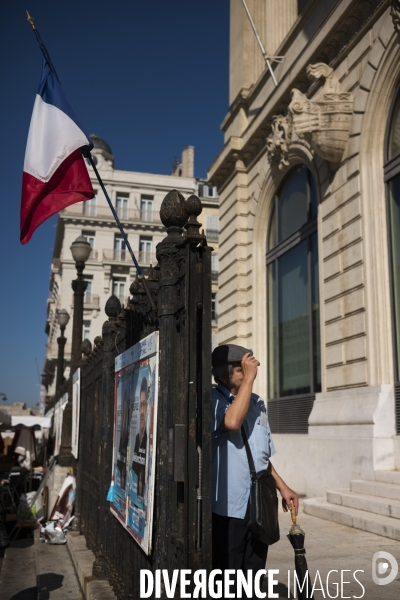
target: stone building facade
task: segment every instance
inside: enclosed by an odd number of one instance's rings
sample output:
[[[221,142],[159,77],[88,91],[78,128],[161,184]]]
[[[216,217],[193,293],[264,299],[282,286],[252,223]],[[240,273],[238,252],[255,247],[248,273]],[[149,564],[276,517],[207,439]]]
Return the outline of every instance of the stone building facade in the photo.
[[[96,195],[94,199],[75,204],[60,212],[57,225],[50,278],[50,289],[47,307],[46,332],[48,336],[43,381],[48,399],[55,392],[59,329],[56,312],[64,307],[71,316],[65,332],[67,340],[65,348],[66,375],[67,375],[71,350],[73,306],[73,294],[71,283],[76,277],[76,270],[70,248],[75,239],[81,235],[85,236],[92,246],[93,250],[86,264],[83,274],[88,283],[84,299],[83,337],[93,342],[96,336],[101,336],[105,316],[104,309],[107,299],[114,293],[125,306],[129,301],[129,287],[136,277],[136,270],[102,191],[91,166],[87,166]],[[126,233],[133,251],[144,273],[148,272],[150,265],[156,266],[156,246],[165,236],[165,229],[159,217],[159,212],[163,198],[174,187],[186,198],[193,193],[200,196],[204,208],[200,219],[206,232],[209,243],[214,249],[212,261],[212,289],[214,302],[213,343],[217,345],[217,321],[216,308],[218,284],[218,197],[215,188],[204,180],[194,177],[194,146],[183,149],[182,159],[175,164],[172,175],[162,175],[119,170],[114,167],[114,157],[108,143],[93,134],[94,148],[92,152],[98,170]]]
[[[231,0],[230,27],[230,105],[222,126],[225,144],[209,169],[208,178],[218,189],[220,200],[218,343],[236,342],[254,350],[261,363],[255,389],[266,399],[277,452],[274,464],[291,486],[310,497],[321,496],[329,490],[348,487],[352,479],[375,480],[384,472],[400,470],[400,278],[400,181],[400,2],[377,0],[308,0],[247,0],[248,7],[268,55],[283,57],[272,63],[278,86],[273,83],[241,1]]]

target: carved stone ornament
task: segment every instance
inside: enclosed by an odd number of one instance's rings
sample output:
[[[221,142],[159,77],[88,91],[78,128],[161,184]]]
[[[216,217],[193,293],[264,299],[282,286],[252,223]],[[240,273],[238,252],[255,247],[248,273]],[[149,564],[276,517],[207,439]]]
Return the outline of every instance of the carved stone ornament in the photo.
[[[337,163],[341,160],[349,136],[353,109],[353,95],[348,92],[340,92],[338,79],[334,75],[333,69],[324,63],[318,63],[307,67],[307,74],[310,79],[318,80],[323,77],[326,81],[322,90],[314,99],[310,100],[297,89],[292,89],[292,100],[288,108],[289,112],[292,116],[294,129],[298,136],[308,142],[317,155],[330,162]]]
[[[290,146],[292,135],[292,125],[291,120],[289,117],[281,115],[274,115],[271,126],[271,134],[266,138],[267,150],[267,156],[270,164],[277,164],[280,170],[289,165],[288,158],[289,144]]]
[[[391,0],[391,9],[390,13],[392,18],[394,27],[397,33],[400,33],[400,0]]]

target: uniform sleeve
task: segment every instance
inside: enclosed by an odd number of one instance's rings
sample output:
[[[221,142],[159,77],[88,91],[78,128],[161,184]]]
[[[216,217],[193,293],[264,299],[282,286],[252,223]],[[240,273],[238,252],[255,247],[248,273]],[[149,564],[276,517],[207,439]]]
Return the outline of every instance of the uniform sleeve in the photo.
[[[222,428],[221,425],[223,419],[226,411],[229,405],[224,397],[221,397],[220,395],[213,391],[212,400],[212,406],[213,410],[212,419],[212,438],[216,438],[220,436],[228,433],[228,431]]]
[[[271,431],[270,432],[269,424],[268,426],[268,430],[269,448],[269,452],[270,452],[269,456],[272,457],[275,453],[276,455],[276,450],[274,444]]]

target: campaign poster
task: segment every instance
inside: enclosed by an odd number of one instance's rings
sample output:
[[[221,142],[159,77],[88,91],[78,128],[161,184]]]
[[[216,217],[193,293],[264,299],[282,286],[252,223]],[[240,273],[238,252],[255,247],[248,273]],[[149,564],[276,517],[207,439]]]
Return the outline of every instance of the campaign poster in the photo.
[[[73,376],[72,397],[72,421],[71,444],[71,451],[74,457],[78,460],[79,440],[79,431],[80,409],[80,392],[81,388],[80,369],[79,367],[75,372]]]
[[[113,468],[114,498],[111,504],[111,510],[141,547],[149,555],[151,551],[155,474],[156,432],[158,389],[158,331],[148,336],[116,358],[115,363],[114,455]]]

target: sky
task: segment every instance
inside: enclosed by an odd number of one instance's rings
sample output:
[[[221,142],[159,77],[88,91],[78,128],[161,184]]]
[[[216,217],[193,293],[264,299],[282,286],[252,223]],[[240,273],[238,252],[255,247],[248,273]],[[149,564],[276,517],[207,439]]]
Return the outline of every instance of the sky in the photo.
[[[50,269],[57,217],[51,218],[36,230],[30,242],[22,247],[19,241],[19,218],[22,172],[26,142],[33,105],[42,70],[42,57],[33,32],[26,20],[25,8],[31,14],[50,55],[64,89],[88,131],[106,140],[113,152],[117,169],[166,174],[170,174],[173,157],[180,157],[184,146],[195,145],[195,176],[205,177],[209,166],[224,144],[220,126],[228,106],[229,0],[98,0],[93,3],[76,0],[3,0],[0,4],[2,31],[0,38],[0,57],[2,89],[0,100],[1,157],[0,162],[1,199],[0,234],[0,392],[7,395],[7,404],[21,401],[34,408],[39,399],[40,375],[43,368],[47,337],[45,331]]]

